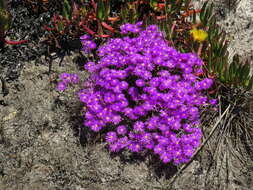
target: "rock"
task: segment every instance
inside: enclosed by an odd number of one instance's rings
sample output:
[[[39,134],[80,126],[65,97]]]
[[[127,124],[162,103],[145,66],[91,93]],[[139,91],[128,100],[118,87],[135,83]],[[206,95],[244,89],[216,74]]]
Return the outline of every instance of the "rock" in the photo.
[[[252,65],[253,61],[253,8],[252,10],[253,4],[253,0],[210,0],[209,3],[214,2],[214,14],[216,14],[218,23],[217,23],[227,34],[230,42],[228,47],[229,55],[229,61],[231,61],[234,55],[237,54],[239,55],[242,61],[248,60]],[[200,8],[206,0],[198,0],[193,2],[194,8]]]

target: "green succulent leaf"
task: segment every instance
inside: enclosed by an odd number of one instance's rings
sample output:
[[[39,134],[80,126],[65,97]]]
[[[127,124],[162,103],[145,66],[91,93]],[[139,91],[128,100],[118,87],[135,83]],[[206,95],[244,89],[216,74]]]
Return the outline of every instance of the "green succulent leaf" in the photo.
[[[228,44],[227,43],[223,43],[225,44],[221,47],[220,52],[220,56],[225,56],[225,55],[227,51]]]
[[[168,30],[172,27],[168,27],[167,23],[164,22],[164,30],[166,38],[169,36],[170,32],[170,30]]]
[[[168,1],[165,1],[165,12],[167,16],[169,14],[171,10],[169,7]]]
[[[111,8],[110,1],[107,0],[105,4],[105,20],[109,17],[111,10]]]
[[[218,70],[219,76],[222,77],[223,77],[223,73],[225,62],[226,61],[225,58],[221,58],[221,60],[219,64],[217,65],[219,65]]]
[[[150,5],[155,11],[157,8],[158,2],[156,1],[158,0],[150,0]]]
[[[213,68],[212,65],[213,61],[212,63],[212,50],[213,49],[209,50],[208,55],[208,69],[211,73],[213,71],[212,68]]]
[[[253,90],[253,76],[249,79],[246,89],[249,90]]]
[[[61,33],[64,29],[64,26],[62,22],[59,22],[57,26],[58,26],[59,33],[60,31]]]
[[[203,5],[201,9],[200,16],[200,20],[203,24],[204,22],[204,17],[206,13],[206,10],[208,2],[207,0]]]
[[[167,8],[167,13],[166,11],[167,15],[173,14],[174,11],[176,6],[176,0],[171,0],[170,3],[170,8],[167,1],[164,2],[166,2],[165,6],[166,8],[166,3],[168,7]]]
[[[241,79],[243,80],[241,81],[247,80],[249,78],[250,70],[250,64],[246,62],[243,66],[242,64],[242,68],[240,74],[241,75],[242,75]]]
[[[106,15],[105,16],[106,9],[105,11],[105,6],[103,0],[98,0],[97,7],[97,11],[96,15],[99,20],[104,20]]]
[[[212,4],[208,7],[204,18],[205,18],[204,26],[205,25],[207,25],[209,21],[212,16],[213,8],[213,3],[210,3]]]
[[[208,41],[211,43],[213,43],[213,41],[216,37],[217,38],[219,32],[216,26],[215,25],[211,25],[210,27],[209,25],[208,34]]]
[[[200,19],[201,23],[205,26],[207,26],[212,19],[213,15],[213,3],[210,4],[212,5],[208,5],[208,1],[206,1],[203,5],[201,9],[200,15]]]
[[[63,11],[63,13],[62,13],[64,17],[68,19],[69,20],[71,18],[72,14],[72,9],[70,4],[68,0],[64,0]]]

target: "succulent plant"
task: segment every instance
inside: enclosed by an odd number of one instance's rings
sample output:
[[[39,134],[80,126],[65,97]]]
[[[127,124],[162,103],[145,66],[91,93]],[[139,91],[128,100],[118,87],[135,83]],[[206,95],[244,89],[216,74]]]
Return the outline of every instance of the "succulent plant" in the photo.
[[[229,53],[227,49],[229,43],[227,39],[226,33],[220,29],[216,23],[216,20],[213,13],[213,5],[208,5],[206,1],[201,10],[200,16],[200,20],[203,27],[208,33],[208,37],[206,43],[202,47],[202,52],[200,56],[205,60],[206,64],[206,70],[208,75],[211,75],[217,79],[222,85],[234,87],[242,87],[248,90],[253,90],[253,77],[250,73],[250,64],[247,62],[241,62],[238,55],[234,55],[232,63],[229,63],[228,57]]]

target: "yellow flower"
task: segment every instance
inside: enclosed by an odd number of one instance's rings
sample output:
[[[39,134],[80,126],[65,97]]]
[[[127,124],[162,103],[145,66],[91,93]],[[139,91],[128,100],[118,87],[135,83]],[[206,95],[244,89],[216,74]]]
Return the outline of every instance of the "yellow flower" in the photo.
[[[200,29],[192,28],[194,29],[190,30],[190,34],[193,36],[194,40],[199,41],[197,42],[201,42],[205,40],[206,40],[206,39],[208,35],[206,31]]]

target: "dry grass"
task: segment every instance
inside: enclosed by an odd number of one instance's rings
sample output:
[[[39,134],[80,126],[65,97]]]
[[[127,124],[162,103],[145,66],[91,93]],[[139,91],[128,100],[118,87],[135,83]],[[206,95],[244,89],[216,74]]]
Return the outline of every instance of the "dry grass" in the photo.
[[[231,105],[231,106],[225,117],[222,118],[219,124],[219,127],[216,131],[209,143],[209,148],[211,152],[214,163],[215,172],[217,176],[218,184],[226,188],[230,188],[231,182],[236,180],[238,182],[237,175],[240,170],[248,166],[252,162],[253,154],[253,114],[252,110],[253,96],[253,92],[245,91],[241,89],[227,89],[223,88],[221,92],[219,93],[223,95],[219,97],[220,101],[219,110],[219,116],[224,111],[222,110],[228,106],[226,105]]]

